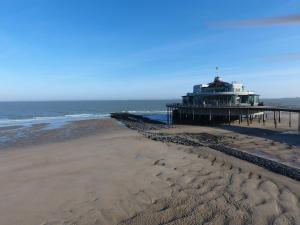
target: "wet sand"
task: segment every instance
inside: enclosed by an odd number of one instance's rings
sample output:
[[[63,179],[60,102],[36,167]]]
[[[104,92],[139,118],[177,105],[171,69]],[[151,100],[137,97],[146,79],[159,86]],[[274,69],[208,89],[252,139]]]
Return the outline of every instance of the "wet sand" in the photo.
[[[0,153],[0,224],[6,225],[61,224],[197,224],[300,224],[300,187],[299,182],[272,172],[206,147],[191,147],[167,143],[155,142],[113,120],[100,120],[96,121],[82,121],[67,127],[68,139],[58,138],[62,134],[67,134],[65,129],[43,135],[42,144],[37,141],[24,146],[18,145],[4,149]],[[181,132],[183,128],[190,133],[192,128],[198,131],[199,127],[179,127],[169,129],[169,132]],[[87,136],[85,131],[92,125],[92,130]]]
[[[46,123],[35,124],[31,126],[12,126],[0,128],[0,150],[10,148],[17,148],[21,147],[38,145],[56,142],[62,142],[95,134],[104,133],[108,125],[101,120],[94,119],[90,119],[92,120],[70,122],[58,127],[54,126],[54,127]]]

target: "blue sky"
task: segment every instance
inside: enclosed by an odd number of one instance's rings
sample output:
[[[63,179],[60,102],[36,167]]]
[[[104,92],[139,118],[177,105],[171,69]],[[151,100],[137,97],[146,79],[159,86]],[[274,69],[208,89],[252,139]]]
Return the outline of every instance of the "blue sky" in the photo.
[[[131,99],[158,99],[177,98],[191,90],[194,84],[209,82],[214,78],[216,65],[220,67],[220,73],[224,80],[242,82],[251,90],[258,92],[263,97],[291,97],[300,96],[300,0],[253,0],[249,1],[231,0],[216,1],[184,0],[117,0],[80,0],[0,0],[0,101],[17,100]]]

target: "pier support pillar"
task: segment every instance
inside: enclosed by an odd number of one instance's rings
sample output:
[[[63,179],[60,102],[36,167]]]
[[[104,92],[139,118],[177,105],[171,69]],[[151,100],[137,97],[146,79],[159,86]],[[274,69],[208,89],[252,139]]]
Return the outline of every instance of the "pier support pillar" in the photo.
[[[278,122],[281,123],[281,111],[278,111]]]
[[[276,111],[274,111],[274,123],[276,129],[277,127],[277,122],[276,115]]]
[[[182,118],[181,117],[181,110],[179,108],[179,114],[180,122]]]
[[[228,110],[228,120],[230,126],[231,124],[231,112],[229,108]]]
[[[172,123],[172,112],[173,112],[172,108],[169,108],[169,125],[173,124]]]
[[[194,110],[193,108],[192,115],[192,119],[194,120],[195,119],[195,115]]]
[[[171,110],[173,109],[169,108],[168,109],[168,123],[170,126],[171,122],[171,115],[172,111]]]
[[[300,112],[298,112],[298,134],[300,134]]]
[[[172,122],[171,118],[172,112],[172,108],[169,108],[169,124],[170,126]]]
[[[249,109],[247,112],[247,125],[249,126],[250,125],[249,120]]]
[[[171,117],[172,113],[172,108],[169,108],[169,125],[171,125],[172,121]]]
[[[265,125],[265,112],[263,112],[263,125]]]
[[[289,127],[291,127],[291,112],[289,112]]]
[[[169,125],[170,124],[169,121],[169,107],[167,107],[167,124]]]

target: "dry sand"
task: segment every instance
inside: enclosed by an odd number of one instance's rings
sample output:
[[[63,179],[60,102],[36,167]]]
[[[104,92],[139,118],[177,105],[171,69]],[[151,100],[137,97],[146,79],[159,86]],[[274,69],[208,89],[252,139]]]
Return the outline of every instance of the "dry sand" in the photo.
[[[128,129],[113,120],[101,120],[96,123],[103,128],[103,132],[66,141],[0,151],[0,225],[67,224],[201,224],[300,224],[300,187],[299,182],[267,171],[262,168],[258,167],[208,148],[203,148],[195,154],[193,148],[151,141],[134,131]],[[77,124],[75,129],[81,129],[81,125]],[[89,122],[83,121],[82,126]]]
[[[277,123],[277,128],[275,128],[272,115],[268,115],[268,120],[265,125],[255,120],[248,127],[245,122],[242,124],[238,124],[238,122],[232,123],[231,126],[226,125],[214,126],[193,126],[177,125],[175,129],[162,130],[156,131],[168,134],[182,134],[186,133],[195,134],[209,134],[219,138],[221,144],[244,151],[248,153],[260,156],[266,158],[300,169],[300,137],[296,132],[298,124],[298,115],[294,114],[292,116],[292,128],[288,126],[288,113],[282,113],[281,118],[281,123]]]

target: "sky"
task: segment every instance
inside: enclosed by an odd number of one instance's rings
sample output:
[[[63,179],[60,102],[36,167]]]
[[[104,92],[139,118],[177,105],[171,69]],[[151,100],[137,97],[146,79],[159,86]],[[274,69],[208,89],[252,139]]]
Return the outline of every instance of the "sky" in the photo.
[[[294,97],[300,96],[300,0],[253,0],[249,1],[231,0],[87,0],[0,0],[0,101],[50,100],[157,99],[175,99],[192,90],[193,85],[212,81],[216,74],[215,67],[219,66],[219,75],[226,81],[235,81],[244,83],[248,89],[257,92],[263,98]]]

